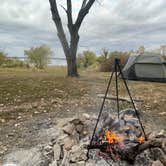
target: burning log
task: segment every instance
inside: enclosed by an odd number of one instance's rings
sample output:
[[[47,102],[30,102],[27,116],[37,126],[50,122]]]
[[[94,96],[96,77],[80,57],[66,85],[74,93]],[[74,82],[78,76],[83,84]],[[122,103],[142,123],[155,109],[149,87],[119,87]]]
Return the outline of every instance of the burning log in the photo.
[[[166,165],[166,139],[162,139],[157,138],[150,140],[149,140],[135,146],[131,146],[127,148],[124,147],[123,149],[116,149],[116,153],[119,157],[121,160],[125,160],[131,164],[133,164],[137,156],[138,155],[144,151],[147,150],[154,148],[159,148],[160,150],[160,156],[158,156],[159,159],[163,165]],[[105,144],[99,144],[93,145],[86,147],[89,149],[98,149],[102,152],[107,154],[107,157],[111,157],[113,160],[111,152],[112,153],[114,149],[114,148],[118,148],[120,146],[117,144],[103,143]]]
[[[104,154],[106,154],[102,157],[112,158],[111,159],[115,161],[117,159],[126,160],[128,163],[133,164],[134,164],[136,157],[140,154],[146,150],[151,150],[151,152],[154,147],[154,149],[158,148],[158,150],[160,153],[159,155],[158,153],[158,158],[163,165],[166,165],[166,146],[165,148],[166,139],[160,139],[156,138],[154,139],[153,139],[137,145],[138,146],[132,146],[129,148],[125,148],[124,146],[123,150],[119,149],[116,149],[116,152],[114,149],[119,147],[119,145],[118,144],[114,144],[112,145],[107,143],[99,145],[92,145],[87,147],[87,148],[92,149],[98,149]]]
[[[137,145],[133,147],[128,148],[124,148],[122,152],[122,159],[125,160],[126,160],[132,163],[135,161],[136,156],[143,152],[144,151],[148,149],[156,148],[160,148],[162,151],[162,153],[163,155],[159,156],[159,159],[163,160],[160,162],[164,163],[162,162],[166,163],[166,162],[165,158],[163,161],[164,156],[165,153],[166,155],[166,144],[165,146],[166,139],[163,139],[155,138],[150,140],[149,140]]]

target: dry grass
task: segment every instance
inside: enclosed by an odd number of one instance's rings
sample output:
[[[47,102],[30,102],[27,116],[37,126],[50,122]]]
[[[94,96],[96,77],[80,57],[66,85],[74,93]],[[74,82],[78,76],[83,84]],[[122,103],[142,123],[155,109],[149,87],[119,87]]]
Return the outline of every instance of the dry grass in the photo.
[[[133,98],[140,99],[144,101],[141,105],[141,110],[145,112],[143,113],[146,114],[147,121],[152,121],[149,123],[154,123],[154,127],[157,123],[157,127],[161,129],[162,128],[166,130],[166,83],[149,82],[137,81],[127,81],[130,90]],[[84,80],[94,86],[94,85],[98,86],[98,90],[93,89],[94,94],[95,93],[105,93],[106,88],[108,81],[110,73],[89,72],[88,75],[84,72]],[[122,96],[128,97],[128,95],[123,83],[121,79],[119,81],[119,95]],[[109,93],[115,95],[115,81],[113,81],[111,85]],[[129,105],[122,105],[123,108]],[[116,104],[113,105],[116,107]]]
[[[56,67],[58,68],[50,68],[44,71],[35,71],[35,72],[31,70],[20,70],[16,69],[14,72],[13,68],[11,71],[2,71],[1,69],[0,76],[0,102],[1,104],[10,105],[14,105],[25,102],[30,102],[44,98],[45,100],[49,100],[52,98],[61,98],[61,99],[65,98],[82,96],[85,92],[84,91],[83,85],[76,79],[67,78],[65,75],[66,75],[65,68],[60,67],[60,68]]]
[[[82,71],[80,78],[71,79],[66,77],[66,69],[63,67],[51,67],[44,71],[35,70],[37,71],[22,69],[12,69],[4,70],[0,69],[0,104],[6,106],[11,106],[20,105],[24,103],[30,103],[42,100],[43,99],[46,101],[50,101],[57,98],[64,99],[68,99],[73,100],[74,98],[81,99],[83,95],[88,93],[91,97],[95,97],[99,93],[104,93],[105,91],[108,80],[110,73],[103,73],[88,71]],[[166,121],[166,114],[163,112],[166,112],[166,84],[164,83],[145,82],[137,81],[128,81],[129,87],[134,98],[138,98],[144,100],[142,105],[145,112],[150,115],[158,118],[158,120],[163,119]],[[120,96],[127,96],[127,94],[122,83],[121,79],[119,84],[120,90]],[[114,82],[113,83],[111,89],[111,93],[115,93]]]

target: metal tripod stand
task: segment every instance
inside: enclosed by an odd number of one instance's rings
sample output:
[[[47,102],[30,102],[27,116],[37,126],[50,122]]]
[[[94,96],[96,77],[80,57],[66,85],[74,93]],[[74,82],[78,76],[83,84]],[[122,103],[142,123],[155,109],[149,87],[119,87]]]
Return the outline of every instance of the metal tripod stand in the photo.
[[[118,119],[119,117],[120,110],[119,105],[119,97],[118,80],[118,70],[119,72],[119,77],[120,75],[122,79],[129,96],[134,109],[135,113],[137,117],[141,128],[145,138],[146,141],[147,139],[144,128],[142,124],[141,120],[139,116],[139,114],[136,108],[134,101],[132,97],[126,81],[122,72],[120,65],[120,59],[116,58],[115,57],[114,64],[114,70],[111,74],[106,90],[102,103],[98,116],[97,121],[95,125],[94,129],[90,143],[89,147],[90,147],[92,146],[96,131],[99,121],[101,117],[101,116],[104,106],[107,95],[112,81],[113,75],[115,74],[116,93],[117,110],[118,114]],[[88,159],[89,157],[89,149],[91,148],[88,148],[87,157]]]

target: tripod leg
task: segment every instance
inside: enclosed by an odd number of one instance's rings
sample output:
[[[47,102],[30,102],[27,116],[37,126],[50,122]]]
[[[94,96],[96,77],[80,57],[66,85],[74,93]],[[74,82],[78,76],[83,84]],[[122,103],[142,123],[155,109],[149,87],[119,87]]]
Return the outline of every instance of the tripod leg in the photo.
[[[114,72],[112,72],[108,83],[104,98],[99,112],[96,124],[94,129],[90,143],[90,147],[91,146],[94,138],[97,127],[102,113],[104,106],[105,102],[108,92],[112,79]],[[87,157],[88,159],[89,157],[89,150],[88,148]]]
[[[118,62],[117,65],[120,72],[120,74],[122,77],[122,79],[126,88],[131,101],[134,109],[139,122],[143,133],[145,138],[146,141],[147,139],[147,137],[143,126],[141,121],[137,110],[135,104],[133,100],[129,89],[126,81],[124,77],[120,66]]]
[[[119,107],[119,95],[118,82],[118,72],[117,74],[118,70],[117,71],[118,67],[118,65],[117,67],[118,63],[119,62],[115,61],[115,73],[116,87],[116,93],[117,101],[117,105],[118,119],[119,119],[120,108]]]

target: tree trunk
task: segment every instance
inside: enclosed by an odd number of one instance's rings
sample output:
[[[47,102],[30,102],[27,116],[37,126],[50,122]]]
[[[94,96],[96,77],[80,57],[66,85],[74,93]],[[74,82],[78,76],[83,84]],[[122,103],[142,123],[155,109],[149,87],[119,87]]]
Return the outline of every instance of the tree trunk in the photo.
[[[68,72],[68,76],[75,77],[79,76],[78,75],[77,66],[76,56],[78,47],[79,37],[78,32],[75,32],[71,34],[71,36],[70,47],[68,52],[66,52],[67,66]]]
[[[78,75],[77,68],[76,59],[76,55],[72,56],[68,58],[67,59],[67,68],[68,76],[73,77],[77,77]]]
[[[67,15],[68,21],[68,27],[71,39],[70,40],[70,46],[69,44],[66,37],[63,27],[62,23],[58,10],[57,5],[57,1],[55,0],[49,0],[51,9],[52,17],[53,20],[56,26],[57,30],[58,33],[57,33],[64,51],[66,57],[67,63],[68,76],[75,77],[77,77],[78,76],[76,60],[77,49],[78,47],[79,37],[78,32],[80,28],[82,22],[85,17],[88,13],[95,0],[83,0],[82,5],[75,23],[73,23],[72,12],[72,2],[71,0],[67,0],[67,9],[66,9],[62,6],[65,11]]]

